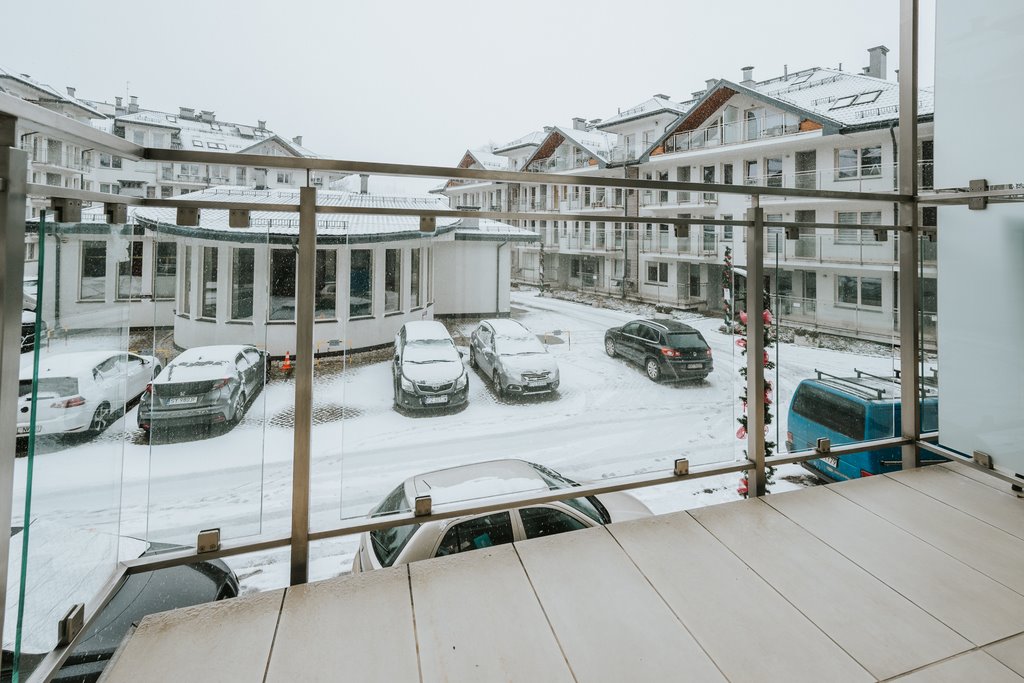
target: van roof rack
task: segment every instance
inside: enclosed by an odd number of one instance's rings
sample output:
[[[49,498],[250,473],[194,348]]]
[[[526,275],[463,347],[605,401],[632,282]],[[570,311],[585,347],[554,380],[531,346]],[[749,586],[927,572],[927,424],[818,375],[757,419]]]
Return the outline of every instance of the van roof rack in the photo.
[[[870,387],[857,380],[862,379],[859,372],[857,378],[842,377],[826,372],[815,369],[818,380],[822,380],[827,378],[828,382],[834,384],[839,388],[845,389],[860,394],[863,398],[881,400],[886,392],[883,388]]]
[[[901,373],[896,369],[893,376],[883,376],[854,368],[856,377],[843,377],[819,370],[815,370],[818,380],[823,380],[838,388],[850,391],[868,399],[881,400],[891,393],[884,387],[873,385],[877,382],[899,385],[901,384]],[[933,378],[922,377],[921,398],[928,398],[937,396],[937,373],[933,373]],[[869,384],[873,379],[875,383]]]

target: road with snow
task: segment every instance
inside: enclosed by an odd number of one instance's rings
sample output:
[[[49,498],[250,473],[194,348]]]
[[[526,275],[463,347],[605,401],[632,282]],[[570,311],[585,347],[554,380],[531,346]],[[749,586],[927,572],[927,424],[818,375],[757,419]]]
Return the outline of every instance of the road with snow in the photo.
[[[323,362],[315,371],[311,517],[313,529],[329,528],[344,519],[363,515],[405,477],[439,468],[497,458],[520,458],[542,463],[575,479],[600,480],[670,469],[675,458],[686,456],[693,466],[741,459],[744,444],[736,436],[741,380],[736,367],[745,361],[731,337],[718,331],[720,320],[681,314],[680,318],[702,331],[714,352],[715,370],[705,382],[655,385],[639,367],[604,355],[604,330],[642,316],[523,292],[513,293],[513,317],[538,334],[562,332],[548,347],[559,363],[562,384],[556,397],[500,401],[482,376],[471,370],[468,407],[450,414],[406,415],[393,411],[389,362],[344,367],[338,362]],[[199,529],[220,526],[224,539],[287,533],[290,527],[292,382],[282,378],[268,383],[237,428],[205,434],[179,433],[147,443],[135,426],[135,408],[96,439],[40,438],[33,474],[32,517],[76,527],[87,527],[157,541],[192,544]],[[779,362],[776,420],[771,438],[784,443],[787,402],[797,383],[819,369],[844,374],[857,368],[881,374],[892,373],[893,355],[869,356],[783,344],[773,350]],[[661,513],[737,499],[735,474],[636,491],[653,512]],[[287,584],[287,552],[272,552],[230,559],[248,591]],[[349,568],[358,539],[348,538],[313,544],[311,574],[315,579],[335,575]],[[778,473],[777,491],[809,483],[797,466],[787,466]],[[17,460],[15,519],[23,507],[27,458]],[[452,329],[467,336],[475,324],[466,322]]]

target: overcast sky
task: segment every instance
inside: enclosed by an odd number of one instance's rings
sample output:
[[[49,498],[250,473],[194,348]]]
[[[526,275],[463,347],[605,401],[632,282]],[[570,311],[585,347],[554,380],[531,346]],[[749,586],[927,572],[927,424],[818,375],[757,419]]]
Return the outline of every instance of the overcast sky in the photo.
[[[804,0],[768,0],[701,3],[676,0],[481,1],[373,0],[320,2],[247,0],[242,2],[180,0],[160,3],[106,0],[37,0],[15,4],[17,17],[0,43],[0,66],[58,87],[76,86],[81,97],[111,101],[115,95],[137,95],[143,107],[174,112],[180,105],[215,111],[219,119],[248,123],[261,119],[285,138],[303,134],[304,145],[323,155],[347,159],[455,165],[466,149],[504,143],[546,125],[569,124],[572,117],[606,118],[659,92],[685,100],[709,78],[741,79],[740,68],[753,64],[757,81],[817,65],[857,72],[868,63],[867,47],[887,45],[889,78],[898,66],[899,0],[809,3]],[[921,85],[933,83],[934,0],[922,0]]]

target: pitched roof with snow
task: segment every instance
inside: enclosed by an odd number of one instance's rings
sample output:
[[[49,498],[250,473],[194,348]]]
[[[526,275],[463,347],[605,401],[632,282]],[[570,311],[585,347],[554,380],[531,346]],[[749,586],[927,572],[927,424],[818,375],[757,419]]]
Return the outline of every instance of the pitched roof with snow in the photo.
[[[285,141],[270,130],[229,122],[215,121],[209,122],[182,117],[174,114],[152,110],[141,110],[133,113],[118,116],[116,120],[120,125],[131,124],[158,127],[176,131],[183,149],[190,150],[240,152],[270,138],[276,137],[288,146],[295,148],[294,143]]]
[[[580,130],[555,126],[547,134],[543,142],[527,160],[523,167],[525,171],[537,160],[549,158],[567,141],[571,142],[588,154],[602,166],[606,164],[610,158],[611,151],[617,140],[616,134],[593,130]]]
[[[678,115],[686,112],[689,108],[689,103],[677,103],[660,96],[655,96],[640,104],[620,112],[596,125],[597,129],[602,130],[615,125],[644,118],[662,113],[667,113]]]
[[[79,109],[85,118],[106,118],[105,115],[83,100],[61,92],[52,86],[37,81],[26,74],[15,74],[0,67],[0,91],[7,92],[11,86],[5,86],[5,82],[14,83],[31,88],[39,94],[36,102],[42,104],[53,103],[73,106]],[[16,96],[26,99],[20,95]]]
[[[509,142],[495,149],[494,152],[498,154],[511,151],[526,146],[539,146],[547,136],[547,132],[543,131],[533,131],[533,132]]]
[[[487,170],[507,170],[509,166],[509,159],[492,153],[486,150],[469,150],[468,152],[481,168]]]

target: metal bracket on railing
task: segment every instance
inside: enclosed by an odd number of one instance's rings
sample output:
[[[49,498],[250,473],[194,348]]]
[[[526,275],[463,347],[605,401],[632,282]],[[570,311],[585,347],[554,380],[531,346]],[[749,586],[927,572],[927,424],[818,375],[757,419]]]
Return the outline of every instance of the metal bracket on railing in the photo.
[[[196,548],[198,553],[214,552],[219,550],[221,545],[220,538],[221,533],[219,528],[200,530],[197,536]]]
[[[431,496],[427,495],[415,497],[415,504],[414,515],[418,517],[431,515],[432,510],[432,501]]]
[[[432,216],[420,216],[420,231],[424,233],[432,233],[436,231],[436,217]]]
[[[785,228],[785,240],[795,240],[799,239],[800,235],[800,228],[795,226],[790,226]]]
[[[818,438],[816,444],[815,448],[815,452],[823,454],[828,454],[831,450],[831,443],[829,438]]]
[[[873,230],[874,234],[874,242],[883,242],[888,241],[888,230],[884,229],[877,229],[877,228]]]
[[[176,225],[184,227],[196,227],[199,225],[200,215],[200,211],[198,208],[190,207],[178,207],[176,215]]]
[[[988,202],[988,197],[976,197],[968,199],[968,208],[971,210],[983,210],[987,208]],[[977,179],[969,181],[969,192],[983,192],[988,191],[989,187],[986,179]]]
[[[683,476],[689,474],[689,464],[687,458],[680,458],[675,460],[674,467],[674,476]]]
[[[228,224],[230,228],[250,228],[250,211],[243,209],[229,209]]]
[[[58,623],[58,647],[65,646],[71,643],[83,629],[84,623],[85,607],[84,603],[77,603],[72,607]]]
[[[81,215],[82,203],[80,199],[54,198],[50,202],[55,215],[55,221],[61,223],[65,222],[70,223],[77,223],[81,222]]]
[[[981,451],[974,451],[972,455],[973,461],[987,469],[993,469],[993,464],[991,455]]]
[[[115,225],[122,225],[128,223],[127,209],[127,205],[120,203],[104,203],[104,211],[107,223]]]

